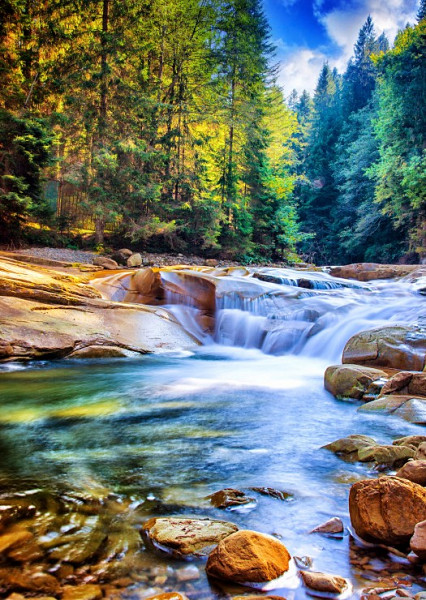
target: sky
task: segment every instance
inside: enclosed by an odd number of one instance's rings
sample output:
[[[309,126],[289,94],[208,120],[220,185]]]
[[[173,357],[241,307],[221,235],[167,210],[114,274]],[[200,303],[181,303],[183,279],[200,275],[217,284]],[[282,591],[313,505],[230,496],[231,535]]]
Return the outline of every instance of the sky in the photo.
[[[276,61],[279,65],[278,81],[287,97],[294,88],[300,93],[304,88],[310,92],[314,90],[323,62],[328,61],[331,67],[337,67],[339,72],[344,72],[348,61],[353,53],[353,47],[358,35],[359,30],[369,14],[372,16],[377,34],[385,32],[392,44],[399,29],[404,28],[406,24],[415,22],[418,8],[418,0],[263,0],[265,12],[272,30],[272,39],[277,48]]]

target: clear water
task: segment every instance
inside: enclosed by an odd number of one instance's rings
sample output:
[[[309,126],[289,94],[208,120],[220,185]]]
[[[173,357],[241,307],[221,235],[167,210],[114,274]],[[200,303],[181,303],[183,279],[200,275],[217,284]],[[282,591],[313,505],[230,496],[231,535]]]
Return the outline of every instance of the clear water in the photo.
[[[231,520],[241,527],[280,536],[292,555],[312,557],[314,569],[349,577],[357,591],[385,577],[415,573],[414,591],[423,583],[411,566],[394,562],[385,551],[361,550],[348,535],[336,540],[308,532],[330,517],[339,516],[349,527],[348,494],[352,482],[377,475],[365,464],[345,462],[320,447],[334,440],[355,433],[366,434],[385,444],[400,436],[423,433],[424,429],[395,417],[356,412],[359,403],[338,401],[323,389],[323,372],[328,365],[339,360],[344,343],[357,331],[386,323],[414,322],[425,313],[423,298],[404,286],[385,283],[372,287],[330,289],[328,282],[312,291],[276,295],[276,289],[295,288],[294,282],[284,283],[291,276],[286,272],[282,284],[266,283],[266,295],[248,301],[225,295],[218,302],[214,335],[206,335],[197,322],[197,309],[190,303],[170,306],[180,321],[206,344],[193,352],[164,353],[133,359],[85,361],[73,360],[25,365],[11,363],[0,366],[0,494],[40,489],[93,494],[95,490],[106,490],[130,506],[139,506],[131,521],[137,529],[149,516],[191,514]],[[215,510],[206,499],[209,494],[226,487],[240,488],[256,499],[256,504],[231,511]],[[200,562],[201,579],[183,591],[193,600],[243,593],[242,589],[219,588],[207,580]],[[286,502],[250,491],[250,487],[269,487],[292,494]],[[126,588],[125,598],[149,596],[149,584],[135,581]],[[273,591],[289,599],[307,598],[306,589],[301,584],[293,590],[285,587]],[[358,565],[361,552],[368,553],[369,570]],[[164,565],[164,559],[153,556],[153,564]]]
[[[151,515],[196,514],[231,520],[242,527],[280,536],[293,556],[308,555],[314,559],[314,568],[348,577],[358,586],[366,584],[349,561],[349,535],[338,541],[308,532],[331,516],[339,516],[349,526],[347,501],[350,484],[359,479],[376,475],[364,464],[347,464],[320,446],[354,432],[368,434],[385,443],[403,435],[422,433],[421,428],[390,416],[385,418],[356,412],[357,403],[337,401],[323,389],[323,373],[327,363],[318,359],[290,356],[277,357],[264,355],[260,351],[212,346],[187,355],[146,356],[138,360],[80,362],[76,361],[39,365],[24,369],[2,371],[2,399],[0,410],[1,456],[0,475],[4,489],[25,491],[32,488],[77,490],[83,492],[99,488],[108,489],[122,497],[145,503],[139,522]],[[205,500],[205,496],[225,487],[244,489],[258,500],[252,510],[226,511],[212,508]],[[265,486],[292,493],[289,502],[251,493],[247,488]],[[295,590],[280,590],[287,597],[305,598],[305,589],[300,587]],[[203,576],[197,585],[208,594],[218,593]]]

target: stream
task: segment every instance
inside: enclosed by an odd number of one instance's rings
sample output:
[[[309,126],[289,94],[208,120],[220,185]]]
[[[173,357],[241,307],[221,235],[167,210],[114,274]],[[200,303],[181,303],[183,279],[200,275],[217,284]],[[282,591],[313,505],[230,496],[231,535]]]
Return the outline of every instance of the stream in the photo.
[[[233,276],[231,288],[217,292],[214,329],[207,331],[200,326],[200,308],[191,300],[184,302],[175,282],[162,303],[203,344],[197,348],[117,360],[68,360],[24,364],[10,363],[0,366],[0,445],[1,449],[0,478],[2,498],[23,497],[48,511],[66,514],[62,505],[76,514],[85,498],[103,499],[103,517],[126,537],[130,522],[133,532],[150,516],[199,515],[232,521],[241,527],[279,536],[293,556],[310,556],[315,569],[350,578],[358,597],[359,590],[385,578],[408,578],[413,590],[421,590],[419,575],[407,562],[378,549],[362,547],[347,533],[340,539],[308,533],[319,524],[336,515],[349,527],[348,494],[351,483],[378,475],[368,464],[345,462],[321,446],[352,433],[366,434],[385,444],[400,436],[424,433],[424,429],[396,417],[357,412],[358,401],[338,401],[322,388],[325,367],[340,361],[343,346],[353,333],[387,323],[413,323],[425,317],[424,299],[406,284],[379,282],[374,285],[335,282],[325,274],[312,274],[310,288],[299,287],[286,270],[264,273],[274,281],[249,280],[254,287],[242,295],[234,292],[242,285],[247,286],[247,277]],[[161,591],[182,591],[192,600],[240,595],[254,591],[206,580],[202,559],[189,563],[196,567],[193,578],[183,581],[175,574],[187,564],[140,549],[135,554],[115,553],[128,567],[125,580],[116,586],[124,598],[140,599]],[[226,511],[214,508],[205,497],[227,486],[243,490],[254,499],[249,505]],[[270,592],[291,599],[308,598],[306,587],[297,584]],[[72,569],[86,569],[89,579],[99,561],[109,562],[98,550]],[[54,527],[52,519],[42,532],[51,540],[65,528],[64,521]],[[286,491],[285,500],[251,491],[252,487]],[[46,500],[46,495],[61,497],[55,507]]]

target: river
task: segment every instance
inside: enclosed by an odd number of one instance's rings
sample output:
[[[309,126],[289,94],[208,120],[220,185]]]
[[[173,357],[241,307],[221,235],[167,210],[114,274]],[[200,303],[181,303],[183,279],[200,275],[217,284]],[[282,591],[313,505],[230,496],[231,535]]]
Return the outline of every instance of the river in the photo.
[[[385,577],[413,574],[412,567],[382,551],[357,546],[348,534],[336,539],[309,533],[314,527],[333,516],[339,516],[349,528],[348,495],[351,482],[377,475],[368,464],[345,462],[321,446],[353,432],[367,434],[384,444],[404,435],[424,433],[422,428],[395,417],[357,412],[358,402],[336,400],[322,387],[325,367],[339,360],[344,343],[354,332],[389,322],[413,322],[424,314],[424,300],[406,285],[382,282],[372,286],[313,289],[291,301],[292,318],[281,318],[278,329],[272,327],[282,307],[278,302],[275,311],[265,310],[261,301],[249,309],[233,296],[222,297],[217,309],[215,332],[205,336],[200,348],[119,360],[68,360],[27,364],[3,364],[0,380],[2,400],[0,407],[1,457],[0,474],[4,499],[14,492],[33,498],[42,492],[113,497],[132,514],[130,521],[137,529],[148,516],[182,514],[208,516],[232,521],[241,527],[279,536],[292,555],[312,557],[314,569],[348,577],[357,590]],[[143,576],[143,570],[157,565],[182,566],[171,559],[150,557],[149,561],[133,563],[123,593],[128,598],[141,598],[160,588],[170,590],[170,580],[157,585]],[[245,490],[255,501],[235,510],[214,509],[205,498],[226,486]],[[181,586],[189,598],[209,598],[237,591],[208,581],[198,561],[200,578]],[[175,298],[169,307],[195,334],[199,331],[192,304],[181,305]],[[289,598],[307,598],[305,587],[293,583],[272,592]],[[285,500],[249,491],[252,487],[268,487],[288,493]],[[295,322],[318,328],[309,336],[305,328],[295,338]],[[262,282],[270,291],[275,286],[294,289],[294,285]],[[280,335],[286,337],[285,343],[279,343]],[[420,589],[416,578],[413,589]]]

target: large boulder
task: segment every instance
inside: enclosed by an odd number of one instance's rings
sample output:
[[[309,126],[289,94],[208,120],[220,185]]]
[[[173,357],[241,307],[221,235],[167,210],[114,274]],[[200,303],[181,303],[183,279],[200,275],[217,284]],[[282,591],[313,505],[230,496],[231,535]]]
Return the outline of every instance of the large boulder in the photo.
[[[232,523],[224,521],[205,518],[167,517],[153,518],[144,523],[142,530],[142,536],[148,545],[167,552],[176,557],[193,556],[205,556],[223,539],[238,531],[238,527]]]
[[[362,399],[367,390],[374,381],[382,379],[387,379],[387,374],[383,371],[373,368],[353,364],[349,365],[336,365],[327,367],[324,378],[324,387],[337,398],[347,398]]]
[[[343,351],[342,362],[346,364],[359,364],[374,367],[383,367],[413,371],[423,371],[425,367],[426,351],[426,329],[417,324],[409,326],[391,326],[379,327],[356,334],[348,341]]]
[[[114,260],[110,258],[101,256],[98,256],[93,259],[93,264],[107,270],[115,270],[119,268],[119,267],[118,263]]]
[[[259,583],[271,581],[286,573],[289,568],[290,554],[284,545],[276,539],[270,536],[249,530],[242,530],[223,539],[209,556],[206,567],[208,575],[221,579],[231,580],[240,583]]]
[[[407,479],[422,486],[426,486],[426,460],[410,460],[398,470],[396,474],[397,477]]]
[[[380,395],[393,394],[411,394],[426,397],[426,373],[403,371],[401,371],[389,379],[384,385]]]
[[[356,533],[363,539],[367,541],[396,546],[408,543],[417,523],[426,519],[426,490],[421,486],[404,479],[393,477],[380,477],[379,479],[365,480],[356,483],[351,487],[349,499],[349,508],[352,525]]]
[[[135,253],[128,257],[128,258],[126,262],[127,266],[131,268],[136,267],[140,267],[142,264],[142,257],[140,253]]]
[[[418,448],[422,443],[426,442],[426,436],[420,435],[411,435],[395,439],[392,443],[394,444],[392,445],[399,445],[412,446],[416,448]]]

